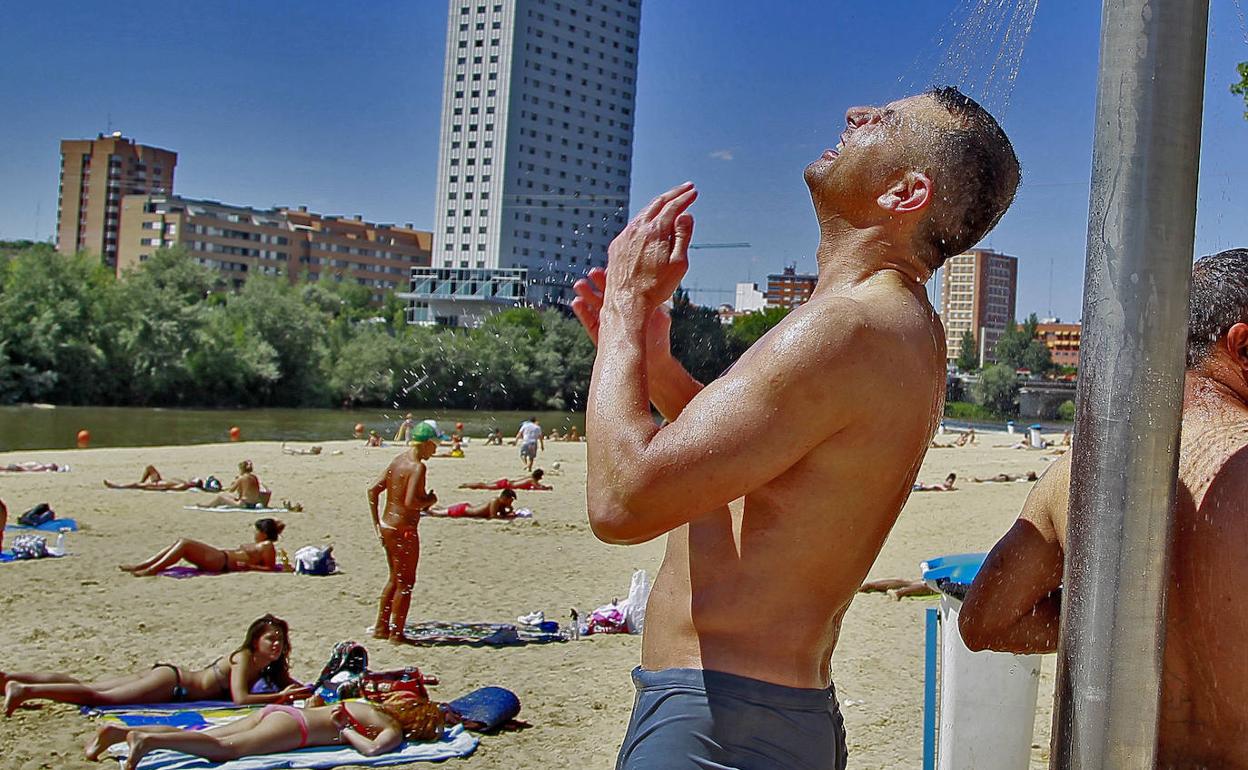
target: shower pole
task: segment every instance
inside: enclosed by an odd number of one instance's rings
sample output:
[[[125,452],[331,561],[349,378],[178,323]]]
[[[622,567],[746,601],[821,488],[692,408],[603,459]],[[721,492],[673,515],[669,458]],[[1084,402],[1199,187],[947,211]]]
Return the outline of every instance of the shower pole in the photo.
[[[1209,0],[1104,0],[1088,233],[1075,440],[1072,449],[1071,504],[1050,767],[1062,769],[1154,768],[1159,710],[1171,509],[1175,492],[1190,279],[1193,247]]]

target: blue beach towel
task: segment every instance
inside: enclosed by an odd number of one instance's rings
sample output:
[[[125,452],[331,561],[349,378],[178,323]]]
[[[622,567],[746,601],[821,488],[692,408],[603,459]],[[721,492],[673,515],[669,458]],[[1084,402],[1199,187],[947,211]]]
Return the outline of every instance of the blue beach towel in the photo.
[[[189,770],[193,768],[213,768],[217,770],[284,770],[288,768],[323,770],[345,766],[388,767],[422,761],[437,762],[473,754],[480,740],[466,732],[462,726],[456,725],[446,731],[443,737],[436,741],[404,743],[398,750],[373,757],[366,757],[352,748],[326,747],[312,747],[281,753],[246,757],[219,764],[178,752],[159,750],[147,755],[138,765],[139,770]],[[127,748],[125,744],[119,744],[114,748],[123,753]],[[114,755],[122,763],[125,754]]]
[[[35,527],[26,527],[16,523],[8,524],[5,528],[6,531],[11,530],[37,530],[53,532],[57,532],[63,528],[67,528],[72,531],[78,531],[79,527],[75,519],[63,519],[57,518],[45,522]]]
[[[126,714],[141,715],[145,714],[152,715],[168,714],[181,711],[199,712],[202,716],[204,712],[215,710],[245,710],[259,707],[253,706],[243,706],[227,700],[207,700],[190,702],[114,705],[82,706],[79,712],[85,716],[94,717],[105,715],[122,715]],[[154,721],[149,724],[160,724]]]

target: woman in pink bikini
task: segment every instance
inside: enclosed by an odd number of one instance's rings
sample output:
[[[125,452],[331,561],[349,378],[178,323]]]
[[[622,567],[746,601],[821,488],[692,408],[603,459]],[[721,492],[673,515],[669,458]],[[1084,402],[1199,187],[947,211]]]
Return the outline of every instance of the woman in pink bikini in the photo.
[[[87,759],[96,760],[108,746],[124,740],[130,749],[124,765],[125,770],[135,769],[145,755],[156,749],[169,749],[205,758],[213,762],[224,762],[242,757],[290,751],[311,746],[349,746],[365,756],[385,754],[400,747],[408,734],[417,739],[435,737],[427,732],[431,725],[429,709],[437,707],[409,691],[389,694],[381,702],[351,701],[328,706],[300,709],[285,705],[273,704],[241,720],[207,730],[197,731],[161,726],[126,727],[109,725],[100,728],[87,751]]]
[[[219,658],[206,668],[193,670],[166,663],[157,663],[148,671],[87,683],[65,674],[52,672],[0,674],[0,682],[4,685],[6,717],[26,701],[43,699],[79,705],[123,705],[228,699],[238,704],[259,704],[281,702],[309,695],[312,690],[294,680],[289,673],[289,633],[287,623],[272,615],[265,615],[252,623],[241,646],[230,654]]]

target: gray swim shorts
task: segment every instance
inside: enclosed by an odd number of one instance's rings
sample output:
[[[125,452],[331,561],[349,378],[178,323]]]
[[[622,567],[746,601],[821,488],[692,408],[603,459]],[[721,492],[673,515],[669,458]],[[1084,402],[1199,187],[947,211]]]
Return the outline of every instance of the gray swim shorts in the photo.
[[[632,674],[637,693],[629,727],[618,757],[616,770],[845,770],[847,754],[844,726],[834,688],[820,689],[794,688],[720,672],[695,669],[669,669],[651,672],[637,668]]]
[[[538,449],[538,445],[537,442],[525,442],[520,445],[519,452],[521,458],[536,458]]]

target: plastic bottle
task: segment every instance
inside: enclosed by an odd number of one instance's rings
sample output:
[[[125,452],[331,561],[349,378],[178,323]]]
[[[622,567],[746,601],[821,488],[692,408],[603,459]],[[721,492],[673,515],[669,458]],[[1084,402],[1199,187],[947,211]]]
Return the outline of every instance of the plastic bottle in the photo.
[[[67,527],[63,527],[59,529],[55,544],[55,549],[57,553],[63,555],[67,553],[67,534],[71,530]]]

